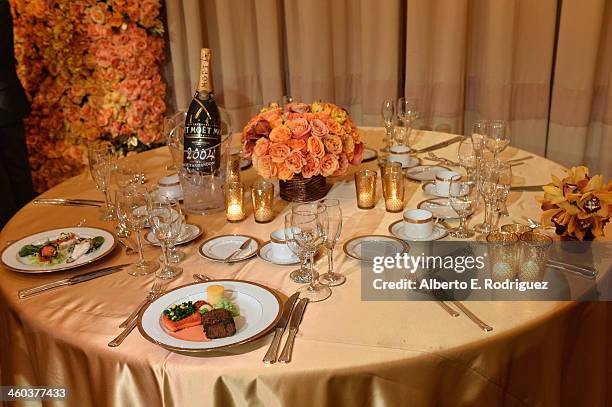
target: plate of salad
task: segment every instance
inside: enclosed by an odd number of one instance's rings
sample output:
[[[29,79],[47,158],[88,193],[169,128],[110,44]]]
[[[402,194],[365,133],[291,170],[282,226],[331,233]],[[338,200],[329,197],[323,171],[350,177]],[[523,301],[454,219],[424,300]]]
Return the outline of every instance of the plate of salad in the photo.
[[[60,271],[77,267],[90,263],[101,258],[111,252],[115,245],[115,240],[112,234],[104,229],[87,227],[70,227],[66,228],[55,229],[37,233],[18,240],[7,246],[2,253],[1,258],[2,263],[5,267],[15,271],[27,273],[42,273]]]

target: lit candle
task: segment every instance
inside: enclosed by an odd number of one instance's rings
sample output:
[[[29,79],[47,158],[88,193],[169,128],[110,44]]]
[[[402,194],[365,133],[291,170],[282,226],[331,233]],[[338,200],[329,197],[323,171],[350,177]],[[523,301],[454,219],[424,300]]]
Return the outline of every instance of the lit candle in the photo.
[[[369,209],[375,207],[376,187],[376,178],[377,176],[376,172],[369,170],[362,170],[355,173],[355,180],[357,199],[357,204],[360,209]]]
[[[385,200],[385,206],[387,211],[394,212],[398,212],[403,210],[404,206],[404,204],[403,199],[401,199],[397,197],[390,197]]]
[[[230,221],[238,221],[243,219],[244,215],[242,208],[242,206],[238,203],[233,203],[227,206],[227,219]]]
[[[256,222],[260,223],[264,223],[272,221],[274,217],[273,205],[274,193],[274,187],[272,183],[264,180],[259,180],[252,186],[251,193],[254,211],[254,217]]]
[[[245,216],[244,205],[244,187],[242,183],[238,182],[230,182],[225,185],[225,193],[226,213],[226,217],[228,221],[233,222],[237,222],[243,220]]]

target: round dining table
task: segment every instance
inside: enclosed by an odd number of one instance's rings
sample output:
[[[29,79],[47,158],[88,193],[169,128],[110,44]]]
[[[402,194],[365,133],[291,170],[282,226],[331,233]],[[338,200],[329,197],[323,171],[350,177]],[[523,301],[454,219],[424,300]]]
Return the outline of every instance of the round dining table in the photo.
[[[606,341],[612,325],[611,310],[606,303],[558,301],[489,301],[465,302],[471,311],[495,329],[485,333],[464,315],[454,319],[434,301],[362,301],[360,263],[341,252],[342,244],[355,236],[375,234],[389,235],[388,226],[401,218],[402,214],[386,212],[380,191],[374,209],[358,209],[355,198],[354,171],[365,168],[377,169],[377,159],[350,168],[346,176],[327,179],[334,184],[327,197],[340,199],[344,225],[336,252],[336,270],[348,277],[345,284],[332,288],[332,295],[326,301],[308,304],[296,340],[291,363],[266,365],[262,361],[273,335],[221,351],[187,355],[169,351],[146,340],[136,328],[118,348],[106,346],[120,331],[118,325],[145,298],[156,276],[133,277],[124,271],[24,299],[17,298],[18,290],[97,268],[136,261],[120,246],[97,262],[69,271],[44,274],[27,274],[0,268],[0,374],[2,386],[33,386],[66,387],[69,392],[68,400],[44,405],[99,406],[382,406],[399,405],[422,406],[550,406],[605,405],[609,401],[611,349]],[[180,265],[185,272],[169,283],[170,288],[194,282],[193,273],[202,273],[215,279],[247,280],[271,288],[284,300],[301,286],[288,279],[294,267],[271,264],[257,257],[230,265],[208,261],[197,253],[202,241],[218,235],[245,233],[263,241],[269,240],[270,232],[284,227],[284,213],[290,204],[279,198],[276,184],[275,219],[267,224],[255,223],[250,204],[244,222],[228,223],[223,212],[203,216],[187,215],[187,221],[203,227],[204,235],[180,248],[187,255]],[[100,208],[29,204],[13,217],[0,233],[0,248],[21,237],[51,229],[73,226],[85,218],[85,226],[114,230],[116,223],[100,221]],[[564,167],[538,155],[513,168],[513,185],[539,185],[548,183],[552,175],[563,176]],[[76,198],[99,199],[103,198],[86,171],[43,193],[39,198]],[[510,191],[508,198],[509,216],[501,219],[501,223],[526,222],[526,218],[539,219],[538,191]],[[141,166],[150,185],[170,173],[171,155],[165,147],[126,157]],[[409,142],[416,149],[452,138],[452,134],[415,130]],[[406,180],[406,209],[414,208],[427,197],[419,183]],[[383,146],[384,129],[364,127],[360,129],[365,144],[377,150]],[[435,155],[457,161],[457,143],[435,151]],[[505,160],[533,154],[509,146],[501,155]],[[247,189],[259,177],[252,167],[241,172]],[[160,248],[145,244],[144,254],[147,259],[159,259]],[[469,224],[480,222],[483,215],[479,209]],[[316,267],[326,270],[326,258],[321,258]]]

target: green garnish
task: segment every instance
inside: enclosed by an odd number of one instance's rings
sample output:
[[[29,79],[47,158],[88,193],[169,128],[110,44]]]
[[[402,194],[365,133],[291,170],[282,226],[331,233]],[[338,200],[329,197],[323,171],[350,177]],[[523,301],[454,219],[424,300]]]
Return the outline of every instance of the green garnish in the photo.
[[[231,312],[233,317],[236,317],[240,315],[238,310],[236,306],[232,303],[226,299],[223,299],[216,304],[215,303],[215,308],[218,308],[216,309],[222,308],[226,309]]]
[[[90,253],[96,250],[103,244],[105,240],[104,237],[100,236],[95,236],[91,241],[91,246],[87,253]]]
[[[195,313],[196,309],[195,305],[192,301],[188,301],[181,304],[175,304],[163,311],[163,314],[167,316],[170,320],[176,322],[188,317]]]
[[[44,245],[25,245],[20,249],[19,254],[20,257],[24,257],[28,256],[37,255],[40,250]]]
[[[200,314],[202,315],[206,313],[207,311],[208,313],[208,309],[204,307],[201,307],[199,310]]]

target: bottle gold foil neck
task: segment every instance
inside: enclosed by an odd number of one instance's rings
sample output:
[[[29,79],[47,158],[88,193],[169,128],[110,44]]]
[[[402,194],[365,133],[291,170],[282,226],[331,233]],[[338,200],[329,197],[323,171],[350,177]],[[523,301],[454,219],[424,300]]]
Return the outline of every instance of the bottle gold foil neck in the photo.
[[[200,55],[200,75],[197,90],[200,92],[204,92],[211,93],[212,91],[211,75],[210,74],[211,50],[208,48],[202,48]]]

